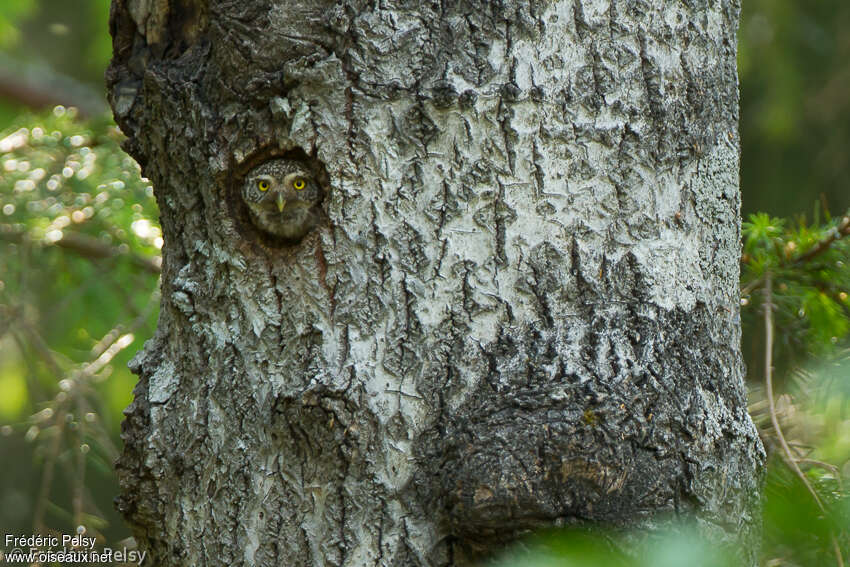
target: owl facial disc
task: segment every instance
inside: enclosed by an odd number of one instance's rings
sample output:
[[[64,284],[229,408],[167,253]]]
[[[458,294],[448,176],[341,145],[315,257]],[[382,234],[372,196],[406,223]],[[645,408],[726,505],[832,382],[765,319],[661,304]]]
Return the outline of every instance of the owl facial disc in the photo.
[[[299,240],[318,224],[321,217],[319,205],[323,196],[321,188],[306,165],[300,161],[294,159],[276,158],[258,165],[245,175],[241,195],[249,211],[251,220],[256,228],[267,234],[288,240]]]

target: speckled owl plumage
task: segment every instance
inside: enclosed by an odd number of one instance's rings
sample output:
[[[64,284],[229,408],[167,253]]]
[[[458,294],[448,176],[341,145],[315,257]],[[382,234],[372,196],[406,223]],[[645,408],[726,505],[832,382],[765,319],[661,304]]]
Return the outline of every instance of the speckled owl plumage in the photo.
[[[253,224],[262,231],[274,236],[288,240],[299,240],[318,224],[320,219],[319,209],[322,193],[320,188],[309,169],[304,163],[297,160],[280,158],[265,162],[246,173],[242,190],[242,197],[248,208]]]

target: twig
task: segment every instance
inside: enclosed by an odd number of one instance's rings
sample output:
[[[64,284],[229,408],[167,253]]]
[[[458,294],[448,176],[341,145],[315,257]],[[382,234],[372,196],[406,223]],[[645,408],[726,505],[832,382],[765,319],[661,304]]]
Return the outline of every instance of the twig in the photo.
[[[23,317],[20,321],[20,326],[29,337],[32,344],[39,355],[56,378],[57,382],[65,377],[65,372],[57,361],[55,357],[47,344],[35,328],[28,322]]]
[[[742,298],[748,295],[758,287],[763,284],[764,280],[764,276],[762,276],[752,281],[743,288],[741,289],[740,294]]]
[[[80,233],[70,232],[64,232],[63,236],[55,244],[60,247],[70,250],[82,256],[95,259],[110,258],[121,255],[128,255],[133,263],[151,273],[158,274],[161,272],[161,261],[159,257],[149,258],[126,252],[121,252],[118,247],[113,247],[103,243],[95,238]]]
[[[102,91],[95,90],[69,77],[42,65],[35,65],[14,59],[4,54],[0,54],[0,95],[32,108],[52,107],[60,104],[76,106],[82,115],[95,116],[103,114],[108,110]]]
[[[828,514],[820,498],[799,467],[797,461],[793,455],[780,426],[776,411],[773,394],[772,373],[773,328],[772,277],[771,272],[766,272],[764,278],[765,361],[765,382],[771,420],[774,429],[784,453],[785,459],[788,465],[796,474],[810,493],[824,516],[828,518]],[[830,526],[830,536],[838,567],[844,567],[842,555],[833,531]]]
[[[76,457],[76,466],[75,477],[72,489],[72,499],[73,519],[75,528],[83,524],[84,495],[86,464],[86,455],[82,449],[83,438],[81,426],[76,429],[74,452]],[[85,414],[84,401],[81,396],[76,396],[76,403],[77,415],[82,419]]]
[[[801,458],[799,462],[822,468],[829,471],[834,475],[841,492],[843,492],[843,485],[839,468],[832,464],[819,460],[807,458]]]
[[[799,265],[807,262],[825,251],[836,241],[850,234],[850,216],[844,216],[839,223],[830,233],[827,237],[820,241],[810,249],[795,260],[793,265]]]
[[[0,338],[2,338],[11,327],[17,318],[22,314],[23,310],[19,307],[13,307],[4,305],[0,305],[0,315],[4,315],[0,320]]]
[[[149,258],[130,252],[122,251],[120,247],[106,244],[93,237],[78,232],[64,231],[62,237],[52,245],[71,251],[80,256],[94,260],[114,258],[121,256],[129,257],[133,264],[150,273],[161,274],[161,256],[156,256]],[[0,239],[15,242],[23,242],[27,236],[27,231],[15,230],[8,225],[0,225]]]
[[[29,346],[21,332],[16,329],[12,329],[11,335],[27,367],[28,372],[25,373],[25,379],[32,399],[40,402],[48,399],[47,393],[45,392],[44,387],[38,379],[38,371],[34,364],[34,356],[28,355]]]
[[[826,251],[834,243],[850,234],[850,216],[844,216],[836,227],[831,230],[828,236],[817,243],[805,253],[796,258],[789,265],[797,267],[811,260]],[[745,297],[761,286],[765,284],[765,275],[762,275],[745,286],[740,292],[741,297]],[[786,265],[784,261],[780,260],[781,265]],[[843,302],[836,302],[841,305]]]
[[[52,484],[56,460],[59,451],[59,447],[63,432],[63,427],[64,421],[56,419],[56,425],[57,429],[47,454],[33,518],[33,526],[35,533],[40,534],[45,533],[44,516],[46,506]]]

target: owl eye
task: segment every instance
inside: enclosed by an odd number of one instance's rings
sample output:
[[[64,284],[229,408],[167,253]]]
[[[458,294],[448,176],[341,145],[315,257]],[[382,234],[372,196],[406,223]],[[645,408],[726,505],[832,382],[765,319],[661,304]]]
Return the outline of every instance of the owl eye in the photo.
[[[268,181],[262,180],[257,183],[258,190],[262,191],[266,191],[269,189],[270,185]]]
[[[293,185],[294,189],[298,190],[302,190],[306,187],[304,186],[306,185],[304,180],[300,178],[298,178],[293,181]]]

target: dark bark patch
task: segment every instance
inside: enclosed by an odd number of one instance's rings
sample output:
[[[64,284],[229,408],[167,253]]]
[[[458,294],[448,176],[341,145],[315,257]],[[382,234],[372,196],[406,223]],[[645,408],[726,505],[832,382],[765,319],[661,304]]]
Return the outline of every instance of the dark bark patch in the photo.
[[[164,57],[175,59],[179,57],[198,41],[207,28],[208,18],[208,11],[207,2],[200,0],[171,0],[168,21],[167,48],[164,53]]]
[[[477,388],[459,407],[443,411],[438,422],[420,438],[416,453],[422,468],[411,486],[411,497],[421,502],[437,502],[447,530],[466,554],[495,548],[531,529],[590,521],[626,526],[652,515],[702,509],[709,514],[727,514],[729,507],[744,509],[757,490],[755,482],[731,492],[719,487],[723,482],[714,471],[728,469],[728,455],[746,453],[754,460],[736,466],[756,466],[761,457],[755,440],[740,435],[747,427],[743,416],[717,411],[702,392],[711,392],[734,406],[745,402],[739,383],[725,378],[739,362],[736,354],[720,346],[726,331],[707,308],[699,305],[691,312],[665,311],[649,304],[614,309],[598,301],[584,345],[572,344],[564,319],[555,318],[553,330],[545,332],[529,327],[525,333],[502,334],[481,353],[491,362]],[[630,270],[627,262],[611,268],[611,274]],[[740,473],[740,478],[757,478],[752,470]],[[631,352],[622,351],[622,344],[633,344]],[[703,439],[700,444],[689,443],[689,439]],[[714,494],[707,504],[703,494]]]

